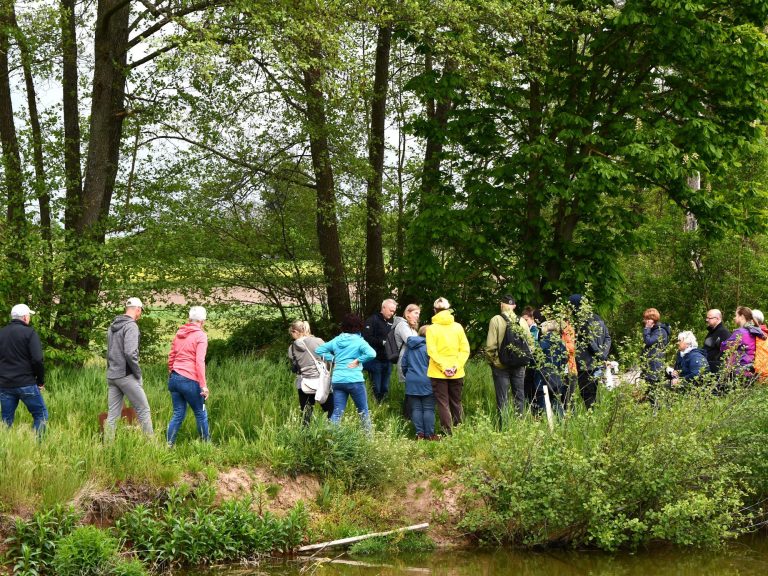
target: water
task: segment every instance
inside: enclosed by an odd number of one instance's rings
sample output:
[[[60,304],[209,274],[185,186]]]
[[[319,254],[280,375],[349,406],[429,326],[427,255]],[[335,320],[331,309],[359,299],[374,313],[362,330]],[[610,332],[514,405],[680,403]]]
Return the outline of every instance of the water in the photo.
[[[421,575],[470,576],[516,575],[535,576],[761,576],[768,575],[768,537],[764,535],[741,540],[722,551],[706,552],[665,548],[635,553],[606,554],[597,552],[554,551],[540,552],[503,550],[447,552],[382,558],[335,556],[337,562],[325,563],[292,560],[274,561],[250,568],[234,567],[184,573],[184,576],[321,576],[417,576]]]

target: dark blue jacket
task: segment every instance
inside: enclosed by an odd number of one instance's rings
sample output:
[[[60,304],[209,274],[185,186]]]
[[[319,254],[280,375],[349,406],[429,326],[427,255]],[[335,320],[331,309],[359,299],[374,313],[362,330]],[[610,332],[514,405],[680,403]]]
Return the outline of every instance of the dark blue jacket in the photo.
[[[536,375],[537,387],[545,383],[552,392],[559,392],[564,388],[563,377],[567,370],[568,360],[567,348],[557,332],[549,332],[540,338],[539,344],[544,356],[544,364],[538,367]]]
[[[393,327],[394,317],[387,321],[379,311],[368,317],[365,322],[365,326],[362,332],[362,336],[375,352],[377,361],[389,361],[385,351],[384,344],[388,334]]]
[[[402,369],[405,376],[405,394],[415,396],[427,396],[432,394],[431,380],[427,375],[429,360],[426,350],[426,341],[425,337],[419,336],[410,336],[406,342],[406,349],[401,362]]]
[[[683,356],[678,352],[675,363],[675,369],[678,373],[680,378],[685,379],[692,379],[709,372],[709,363],[707,357],[706,351],[701,348],[695,348]]]
[[[643,376],[646,381],[651,382],[656,382],[660,380],[662,375],[664,364],[664,353],[669,341],[671,330],[669,325],[664,323],[658,323],[652,327],[643,329],[643,337],[645,346],[644,351],[646,359],[646,364],[643,370]]]
[[[43,386],[45,378],[43,360],[43,352],[40,338],[34,329],[19,319],[14,319],[6,326],[0,329],[0,388],[16,388],[34,385]]]

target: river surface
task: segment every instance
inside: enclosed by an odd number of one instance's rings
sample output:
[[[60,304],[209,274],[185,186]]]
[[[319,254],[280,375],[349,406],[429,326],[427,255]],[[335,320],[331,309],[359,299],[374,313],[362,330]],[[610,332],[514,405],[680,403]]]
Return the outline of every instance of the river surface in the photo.
[[[202,571],[184,572],[183,576],[347,576],[413,576],[424,575],[469,576],[513,575],[532,576],[739,576],[768,576],[768,537],[763,536],[746,538],[718,552],[706,552],[665,548],[635,553],[608,554],[596,552],[554,551],[540,552],[505,550],[446,552],[391,557],[345,556],[332,556],[326,552],[323,561],[291,560],[264,562],[254,567],[230,567]]]

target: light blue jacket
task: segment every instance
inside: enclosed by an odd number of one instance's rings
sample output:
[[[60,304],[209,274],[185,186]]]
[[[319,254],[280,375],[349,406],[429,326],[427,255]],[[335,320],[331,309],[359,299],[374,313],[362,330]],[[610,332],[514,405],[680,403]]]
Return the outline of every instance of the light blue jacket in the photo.
[[[363,373],[363,363],[376,357],[376,351],[364,340],[360,334],[343,333],[330,341],[317,347],[314,353],[325,360],[334,362],[332,383],[364,383]],[[348,364],[357,359],[359,363],[355,368],[349,368]]]

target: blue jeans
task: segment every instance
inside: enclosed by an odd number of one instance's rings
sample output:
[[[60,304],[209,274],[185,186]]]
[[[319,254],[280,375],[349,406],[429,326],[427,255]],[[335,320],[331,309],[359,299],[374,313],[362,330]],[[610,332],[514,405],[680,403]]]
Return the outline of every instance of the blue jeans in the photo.
[[[45,403],[39,388],[37,385],[31,385],[15,388],[0,388],[0,408],[2,412],[2,420],[10,428],[15,420],[15,414],[19,401],[23,402],[33,418],[33,426],[39,436],[45,431],[48,414]]]
[[[201,389],[197,382],[172,371],[168,383],[168,389],[171,395],[173,407],[173,415],[169,423],[167,434],[167,440],[170,445],[174,444],[179,430],[186,416],[187,404],[191,407],[196,419],[197,429],[202,439],[206,441],[210,440],[208,420],[204,399],[201,395]]]
[[[370,375],[374,396],[377,402],[381,402],[388,393],[392,368],[392,363],[388,361],[383,361],[374,359],[364,363],[364,368]]]
[[[425,437],[429,437],[435,434],[435,396],[431,394],[424,396],[408,395],[411,408],[411,418],[416,430],[417,435],[421,435]]]
[[[370,420],[368,408],[366,388],[364,382],[356,382],[352,383],[333,383],[333,412],[330,420],[334,423],[339,423],[346,407],[348,397],[351,396],[360,416],[365,428],[370,430]]]

